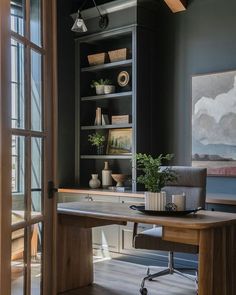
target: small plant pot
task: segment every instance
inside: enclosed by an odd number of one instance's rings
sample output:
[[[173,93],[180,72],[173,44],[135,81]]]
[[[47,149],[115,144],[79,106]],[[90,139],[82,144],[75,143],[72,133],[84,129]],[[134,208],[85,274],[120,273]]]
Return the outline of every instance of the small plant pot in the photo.
[[[98,85],[95,87],[96,93],[97,95],[101,95],[104,94],[104,85]]]
[[[97,155],[103,155],[104,153],[104,146],[103,145],[101,146],[97,146]]]
[[[106,94],[110,94],[115,92],[115,86],[111,85],[104,85],[104,93]]]

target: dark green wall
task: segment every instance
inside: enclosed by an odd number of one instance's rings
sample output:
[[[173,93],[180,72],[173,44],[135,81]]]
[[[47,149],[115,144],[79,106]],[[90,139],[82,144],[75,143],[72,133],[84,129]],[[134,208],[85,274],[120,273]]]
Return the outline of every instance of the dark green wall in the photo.
[[[57,2],[58,24],[58,67],[58,182],[60,187],[74,185],[75,165],[75,80],[74,82],[75,71],[74,36],[70,29],[73,23],[73,22],[70,16],[71,12],[71,1],[59,0]]]
[[[174,153],[176,157],[176,164],[190,164],[191,158],[191,109],[192,105],[191,96],[191,79],[192,75],[206,73],[218,72],[232,70],[236,70],[236,0],[191,0],[189,4],[187,11],[176,14],[172,14],[163,4],[161,18],[163,51],[165,58],[163,65],[163,101],[166,101],[166,117],[165,121],[166,131],[165,141],[167,150]],[[214,178],[210,177],[208,183],[208,191],[214,192],[221,188],[219,192],[231,193],[235,193],[236,189],[236,182],[235,178]]]

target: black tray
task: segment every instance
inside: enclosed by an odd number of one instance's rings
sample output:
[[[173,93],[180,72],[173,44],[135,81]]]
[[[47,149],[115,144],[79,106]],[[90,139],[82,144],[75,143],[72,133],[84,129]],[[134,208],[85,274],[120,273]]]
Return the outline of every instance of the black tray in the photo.
[[[145,206],[141,206],[131,205],[130,208],[132,209],[148,215],[163,216],[182,216],[187,215],[193,213],[195,213],[200,210],[204,210],[201,208],[193,209],[189,210],[179,211],[159,211],[145,210]]]

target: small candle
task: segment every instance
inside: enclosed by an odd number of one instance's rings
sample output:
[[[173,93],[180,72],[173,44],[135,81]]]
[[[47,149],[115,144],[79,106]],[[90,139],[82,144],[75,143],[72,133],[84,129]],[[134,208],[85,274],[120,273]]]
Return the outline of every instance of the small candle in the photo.
[[[181,194],[178,194],[172,195],[172,203],[174,203],[177,207],[177,211],[184,211],[186,206],[186,197],[185,193]]]

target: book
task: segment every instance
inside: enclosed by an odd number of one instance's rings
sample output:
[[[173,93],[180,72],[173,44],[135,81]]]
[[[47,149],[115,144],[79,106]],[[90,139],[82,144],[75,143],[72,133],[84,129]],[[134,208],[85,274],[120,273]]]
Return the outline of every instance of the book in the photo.
[[[102,125],[109,125],[109,118],[107,114],[102,114]]]
[[[102,125],[102,118],[101,109],[99,106],[96,110],[95,125]]]

